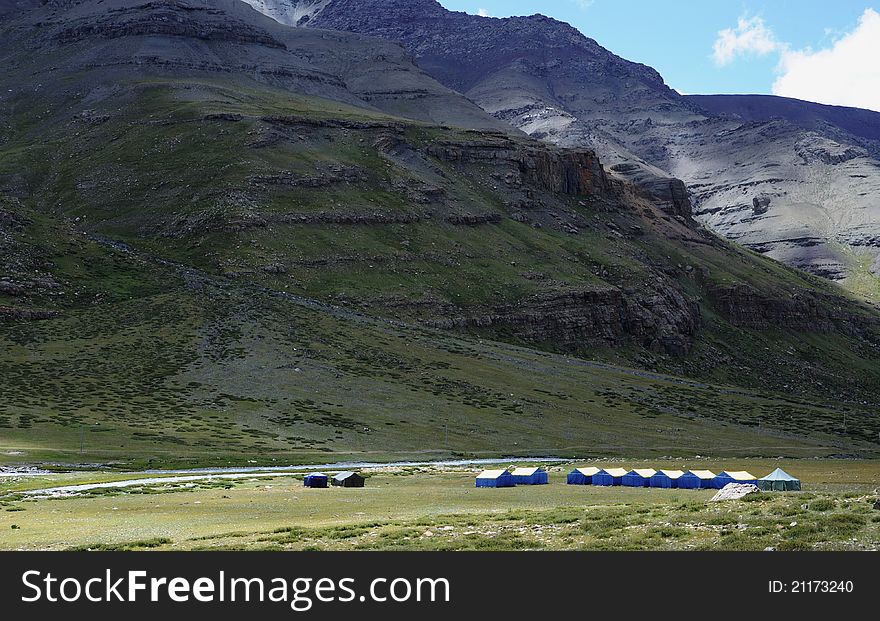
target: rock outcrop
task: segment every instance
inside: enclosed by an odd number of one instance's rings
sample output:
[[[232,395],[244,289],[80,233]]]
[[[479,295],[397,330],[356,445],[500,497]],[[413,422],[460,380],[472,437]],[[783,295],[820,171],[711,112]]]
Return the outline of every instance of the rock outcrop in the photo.
[[[690,351],[701,322],[699,306],[672,287],[658,290],[626,293],[618,289],[571,290],[537,295],[515,305],[502,305],[452,318],[432,321],[432,325],[449,329],[493,328],[512,333],[524,340],[537,343],[552,343],[559,348],[574,352],[584,352],[597,347],[617,347],[629,344],[667,354],[684,355]]]
[[[440,143],[428,147],[427,153],[442,160],[452,162],[465,162],[473,164],[487,163],[495,165],[508,164],[519,172],[520,178],[512,182],[529,184],[546,191],[573,196],[607,193],[610,187],[602,165],[594,152],[583,150],[568,150],[564,151],[518,147],[509,142],[496,140],[470,143]]]
[[[60,312],[52,311],[25,309],[5,306],[0,306],[0,321],[31,321],[48,320],[60,316]]]
[[[835,300],[811,295],[805,293],[789,297],[770,297],[761,293],[748,284],[743,283],[735,286],[712,289],[710,294],[714,305],[727,321],[736,326],[760,330],[778,328],[824,334],[835,332],[851,335],[862,333],[868,326],[878,326],[876,319],[855,315],[851,311],[840,308]]]
[[[223,11],[181,2],[165,2],[153,1],[121,13],[110,13],[100,17],[90,16],[88,20],[64,27],[53,35],[59,42],[68,43],[87,40],[145,36],[169,36],[208,41],[220,41],[244,45],[258,45],[272,48],[285,49],[285,44],[274,37],[268,32],[243,21],[234,19]]]

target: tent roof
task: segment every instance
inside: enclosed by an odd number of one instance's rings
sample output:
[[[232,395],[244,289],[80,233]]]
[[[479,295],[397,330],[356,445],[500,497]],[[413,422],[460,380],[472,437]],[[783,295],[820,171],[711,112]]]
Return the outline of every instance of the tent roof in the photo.
[[[586,476],[592,476],[602,471],[598,468],[594,467],[585,467],[583,468],[576,468],[575,470]]]
[[[710,479],[715,478],[716,475],[712,472],[708,470],[690,470],[689,473],[694,475],[701,479]]]
[[[680,470],[662,470],[658,473],[663,474],[672,479],[677,479],[684,475],[684,472]]]
[[[658,472],[653,469],[634,469],[629,472],[634,473],[644,478],[649,478]]]
[[[755,480],[758,478],[746,471],[726,471],[721,474],[725,474],[736,480]]]
[[[790,475],[778,467],[777,469],[772,472],[759,480],[772,481],[798,481],[798,479]]]
[[[308,477],[326,477],[328,476],[324,473],[318,472],[312,472],[314,473],[309,473],[304,476]]]
[[[539,467],[520,467],[513,470],[512,474],[516,476],[529,476],[533,475],[538,472],[543,472],[544,470]]]
[[[609,469],[605,469],[602,471],[616,478],[624,476],[629,472],[623,468],[611,468]]]
[[[505,468],[500,470],[486,470],[481,473],[476,477],[479,479],[496,479],[503,475],[509,473]]]
[[[333,478],[337,480],[341,480],[349,478],[352,476],[356,475],[356,473],[351,471],[344,471],[335,475]]]

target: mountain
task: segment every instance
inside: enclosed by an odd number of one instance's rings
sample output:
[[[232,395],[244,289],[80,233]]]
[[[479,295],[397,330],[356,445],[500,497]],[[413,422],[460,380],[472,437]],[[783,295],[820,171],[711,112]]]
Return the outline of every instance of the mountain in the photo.
[[[334,33],[292,32],[236,0],[218,0],[214,2],[131,2],[108,0],[101,4],[53,0],[36,10],[26,13],[27,18],[9,25],[18,34],[42,20],[61,26],[36,44],[60,47],[72,52],[71,58],[59,58],[57,64],[48,68],[30,66],[26,57],[6,58],[4,81],[12,86],[8,93],[16,93],[14,76],[28,70],[44,70],[48,79],[82,65],[103,67],[102,79],[111,73],[148,73],[158,65],[180,75],[213,75],[234,74],[234,79],[339,101],[347,104],[429,122],[505,130],[508,126],[492,119],[470,101],[433,80],[412,64],[410,56],[398,46],[352,34]],[[61,22],[58,13],[61,7],[67,7]],[[95,45],[75,45],[86,40]]]
[[[83,434],[99,446],[92,459],[235,460],[251,454],[300,461],[322,456],[476,453],[695,452],[741,450],[751,454],[872,454],[877,450],[880,314],[833,285],[735,246],[705,230],[682,207],[608,172],[593,150],[550,145],[513,130],[417,68],[403,47],[363,35],[282,26],[240,2],[85,0],[49,3],[8,13],[0,25],[0,345],[4,397],[0,410],[5,446],[23,447],[40,458],[74,460]]]
[[[493,115],[536,137],[559,145],[595,148],[615,175],[632,180],[679,209],[686,208],[688,192],[696,217],[726,237],[783,262],[844,283],[869,299],[880,300],[880,282],[868,272],[880,255],[880,207],[876,200],[880,174],[874,137],[880,127],[871,113],[824,116],[813,110],[813,123],[803,115],[730,115],[706,99],[683,97],[666,86],[661,76],[651,68],[621,59],[567,24],[541,16],[494,19],[447,11],[433,0],[335,0],[319,3],[287,1],[284,5],[309,9],[287,24],[359,32],[401,42],[415,55],[418,65],[446,85],[463,93]]]
[[[768,95],[689,95],[684,98],[714,115],[729,115],[748,122],[765,122],[777,119],[782,119],[807,130],[821,132],[838,132],[843,140],[855,143],[869,151],[874,158],[880,157],[880,112],[856,108],[821,104],[790,98]]]

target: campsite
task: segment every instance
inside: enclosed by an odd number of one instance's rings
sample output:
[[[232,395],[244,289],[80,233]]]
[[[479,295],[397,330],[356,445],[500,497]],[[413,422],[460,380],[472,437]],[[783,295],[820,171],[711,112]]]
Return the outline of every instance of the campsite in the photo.
[[[687,460],[639,462],[597,462],[603,469],[625,463],[628,469],[739,471],[765,474],[780,466],[803,481],[803,492],[756,493],[737,501],[710,503],[717,489],[655,488],[567,484],[568,473],[585,462],[542,464],[549,472],[549,483],[498,489],[475,489],[474,480],[483,467],[379,467],[361,471],[366,480],[363,488],[310,489],[304,486],[303,473],[160,483],[122,489],[94,489],[86,493],[63,496],[26,496],[23,492],[55,486],[125,479],[123,473],[75,472],[42,476],[0,477],[0,549],[311,550],[767,550],[877,550],[880,546],[880,511],[875,510],[880,465],[876,461],[795,459],[783,461],[753,459],[708,461]],[[500,462],[493,468],[504,469],[529,462]],[[330,478],[337,472],[324,470]]]

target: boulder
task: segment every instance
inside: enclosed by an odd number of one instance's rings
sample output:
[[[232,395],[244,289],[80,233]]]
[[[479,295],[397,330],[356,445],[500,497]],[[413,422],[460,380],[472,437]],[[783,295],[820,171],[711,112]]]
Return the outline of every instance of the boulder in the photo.
[[[772,199],[768,196],[762,195],[753,198],[753,213],[756,215],[761,215],[767,213],[769,209]]]
[[[760,491],[755,485],[731,483],[724,486],[709,502],[714,502],[730,500],[737,500],[754,493],[760,493]]]

